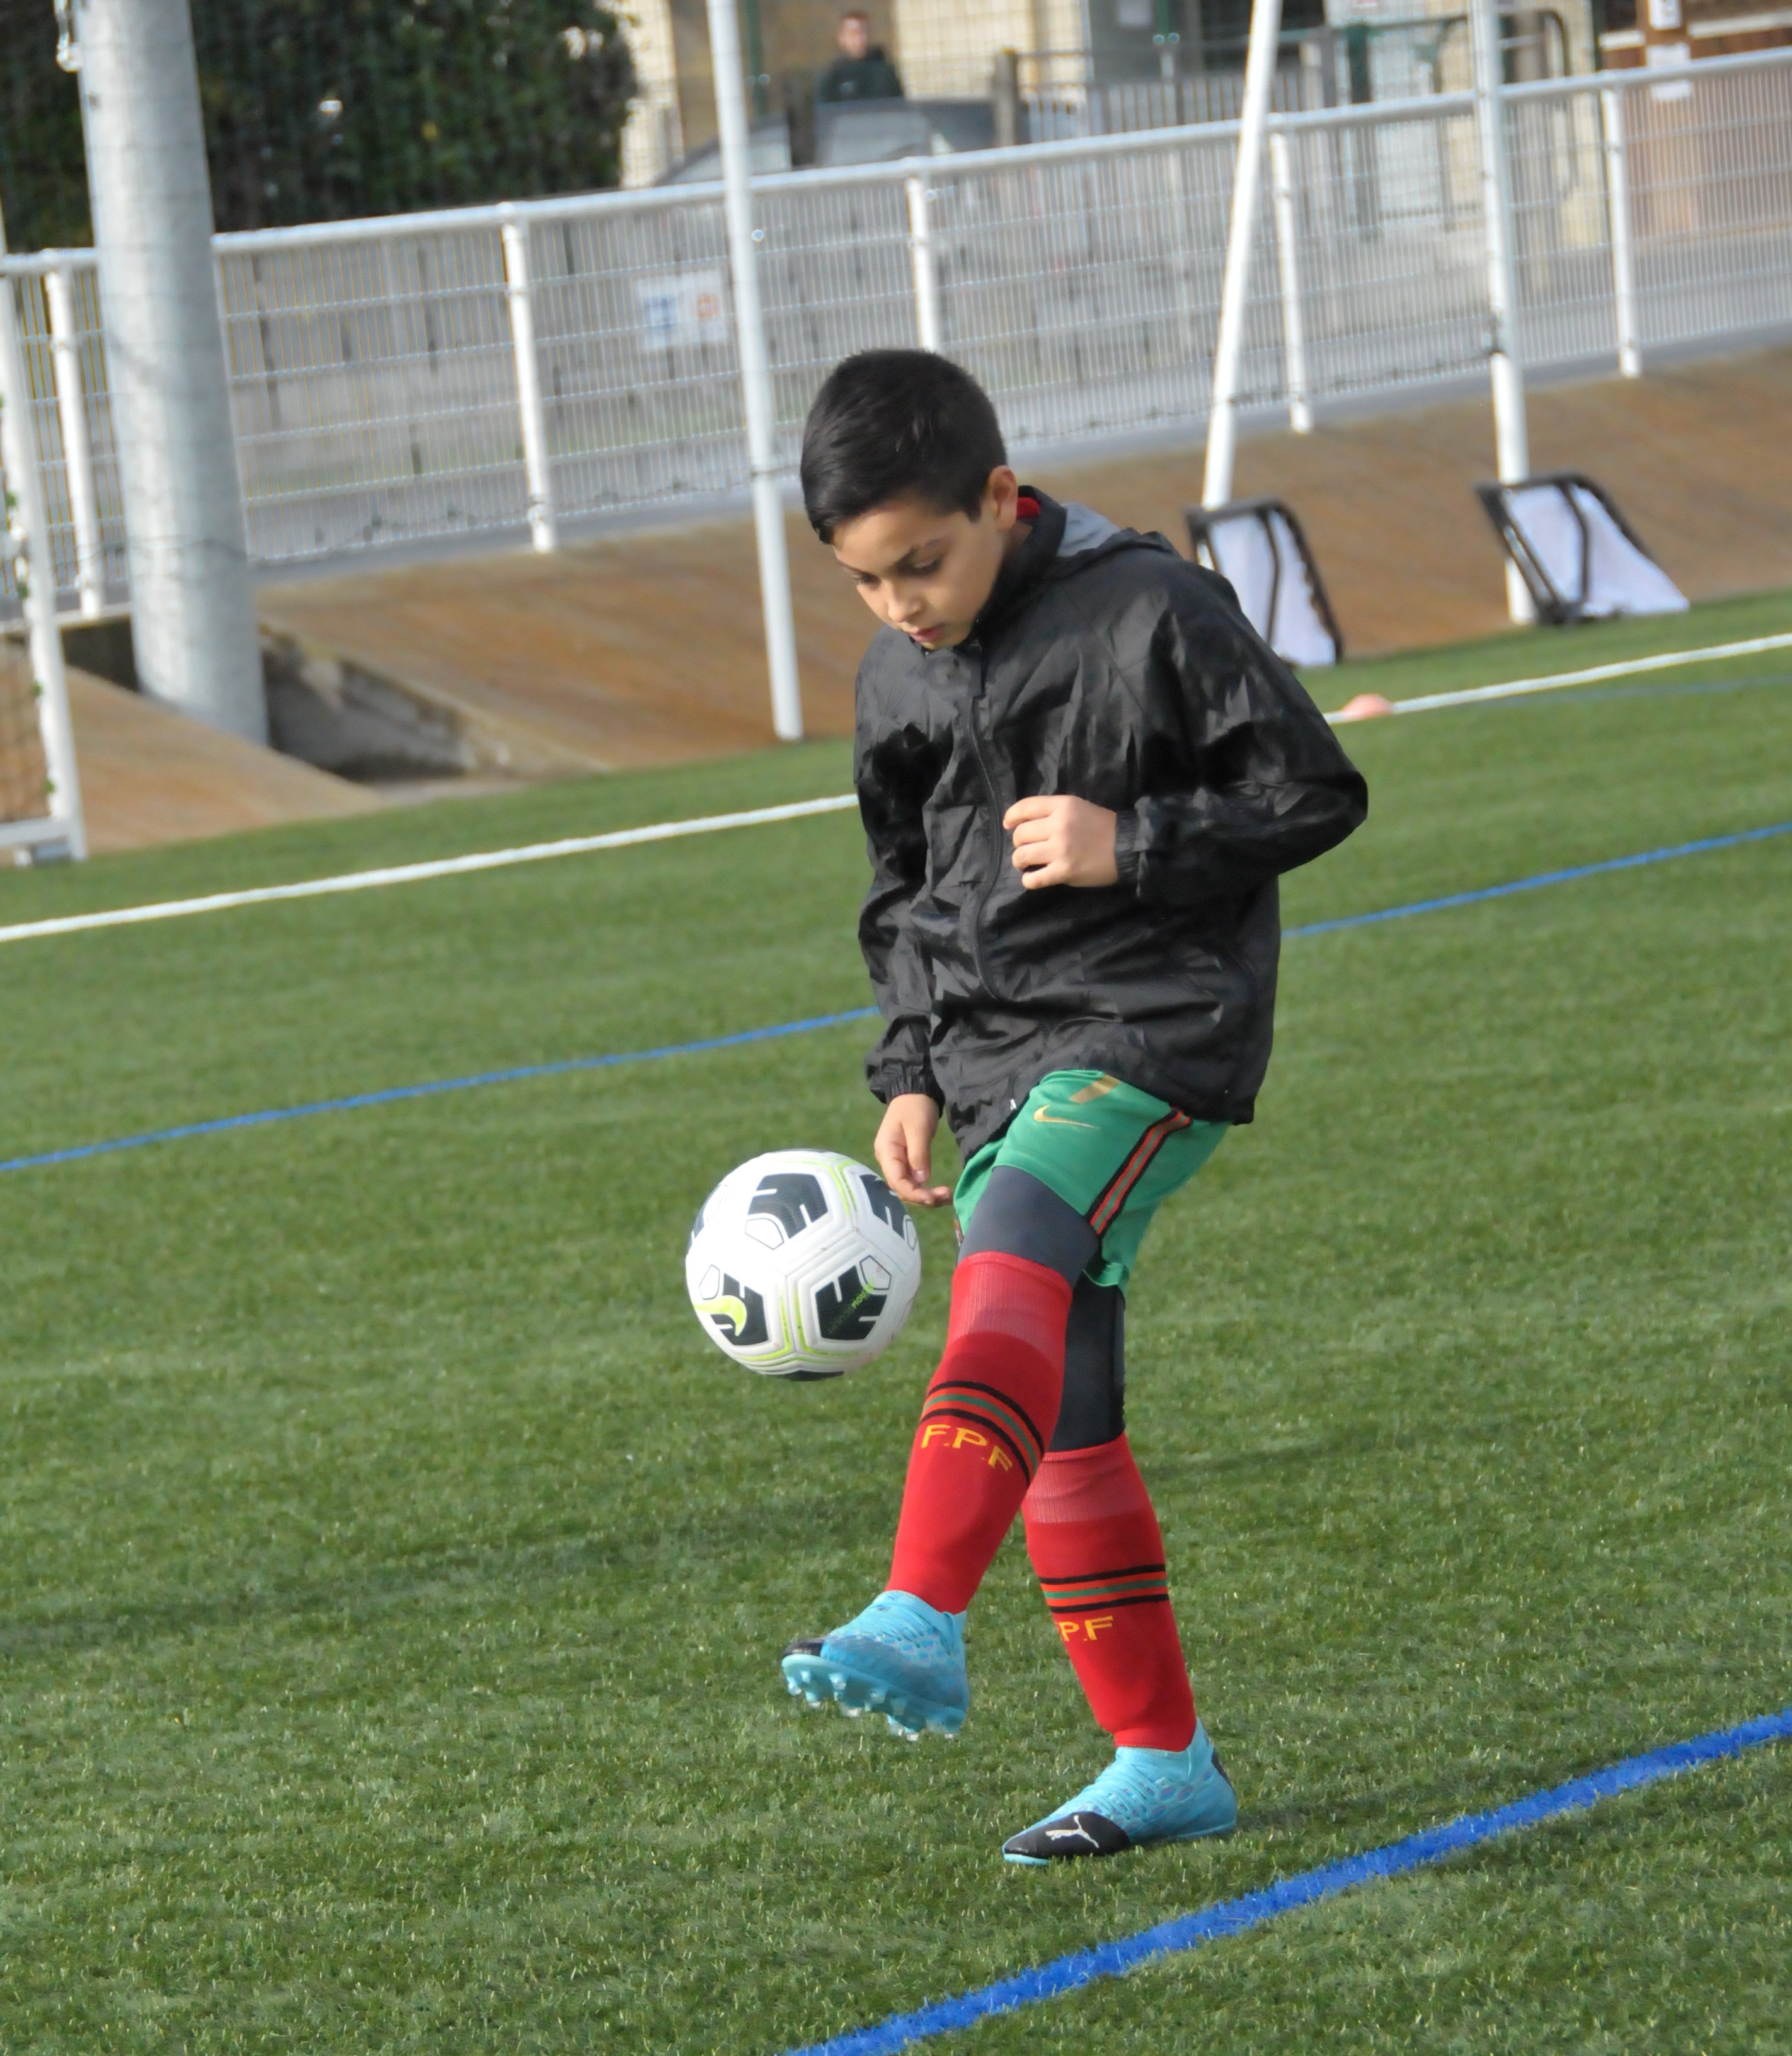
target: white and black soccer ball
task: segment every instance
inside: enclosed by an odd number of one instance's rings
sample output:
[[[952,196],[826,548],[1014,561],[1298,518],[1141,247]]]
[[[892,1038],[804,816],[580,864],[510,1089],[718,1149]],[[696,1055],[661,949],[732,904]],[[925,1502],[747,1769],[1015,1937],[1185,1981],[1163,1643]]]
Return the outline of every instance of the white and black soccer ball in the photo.
[[[686,1262],[686,1288],[701,1324],[717,1346],[741,1366],[764,1374],[793,1378],[833,1377],[872,1361],[895,1338],[906,1322],[920,1279],[917,1234],[903,1206],[879,1173],[834,1152],[786,1149],[754,1158],[726,1176],[704,1202],[692,1229]]]

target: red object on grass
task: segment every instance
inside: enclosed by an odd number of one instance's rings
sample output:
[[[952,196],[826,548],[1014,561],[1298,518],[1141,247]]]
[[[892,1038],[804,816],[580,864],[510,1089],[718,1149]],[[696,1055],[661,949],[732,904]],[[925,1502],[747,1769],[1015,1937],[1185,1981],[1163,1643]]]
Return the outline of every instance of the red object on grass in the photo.
[[[1358,694],[1333,718],[1339,722],[1356,722],[1392,714],[1395,711],[1393,703],[1379,694]]]

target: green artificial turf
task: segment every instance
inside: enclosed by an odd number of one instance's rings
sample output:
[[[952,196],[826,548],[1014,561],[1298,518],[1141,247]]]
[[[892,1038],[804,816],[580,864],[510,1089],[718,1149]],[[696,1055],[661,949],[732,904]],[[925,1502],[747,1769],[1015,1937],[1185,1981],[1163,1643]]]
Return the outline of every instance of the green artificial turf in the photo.
[[[1288,946],[1276,1058],[1260,1110],[1153,1230],[1129,1306],[1133,1437],[1159,1500],[1197,1687],[1244,1806],[1236,1837],[1056,1874],[1005,1868],[997,1844],[1094,1770],[1102,1751],[1012,1540],[972,1616],[974,1710],[960,1743],[915,1748],[785,1699],[777,1648],[853,1611],[880,1581],[915,1406],[941,1334],[950,1232],[922,1223],[929,1273],[910,1330],[876,1367],[833,1386],[754,1381],[709,1349],[682,1299],[680,1252],[696,1202],[734,1161],[792,1142],[869,1151],[860,1028],[322,1117],[0,1176],[1,2047],[13,2050],[778,2051],[1791,1699],[1790,837]],[[854,823],[838,816],[381,892],[0,947],[8,1030],[0,1156],[477,1070],[658,1045],[863,1004],[852,920],[864,869]],[[1692,1776],[936,2046],[967,2050],[1787,2048],[1792,1751]],[[1786,656],[1346,732],[1375,793],[1370,826],[1285,892],[1298,923],[1792,818],[1792,683]],[[840,790],[845,753],[813,749],[0,879],[0,923]],[[1332,682],[1397,696],[1607,659],[1631,625],[1370,667]],[[1786,601],[1737,603],[1653,629],[1686,646],[1792,627]]]

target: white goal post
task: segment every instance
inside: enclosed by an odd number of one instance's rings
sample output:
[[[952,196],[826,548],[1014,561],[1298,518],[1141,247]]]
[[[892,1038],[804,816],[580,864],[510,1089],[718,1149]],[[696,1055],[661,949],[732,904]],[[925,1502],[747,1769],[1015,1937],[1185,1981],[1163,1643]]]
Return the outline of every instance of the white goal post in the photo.
[[[15,863],[85,856],[86,842],[56,603],[56,576],[14,281],[0,275],[0,481],[3,481],[6,552],[27,631],[28,664],[0,667],[0,863],[10,851]],[[6,250],[3,220],[0,220],[0,256]]]

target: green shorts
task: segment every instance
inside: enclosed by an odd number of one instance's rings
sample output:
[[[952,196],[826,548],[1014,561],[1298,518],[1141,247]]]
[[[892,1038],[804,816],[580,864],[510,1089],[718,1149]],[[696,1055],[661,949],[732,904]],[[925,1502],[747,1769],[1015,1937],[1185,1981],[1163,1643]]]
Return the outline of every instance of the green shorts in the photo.
[[[1165,1101],[1094,1070],[1051,1072],[1034,1087],[1003,1136],[978,1149],[964,1166],[953,1196],[960,1234],[965,1232],[991,1172],[999,1164],[1029,1172],[1088,1220],[1102,1240],[1086,1274],[1102,1286],[1125,1285],[1146,1230],[1160,1204],[1187,1182],[1216,1149],[1229,1124],[1194,1121]]]

